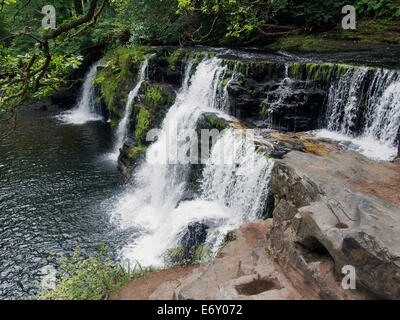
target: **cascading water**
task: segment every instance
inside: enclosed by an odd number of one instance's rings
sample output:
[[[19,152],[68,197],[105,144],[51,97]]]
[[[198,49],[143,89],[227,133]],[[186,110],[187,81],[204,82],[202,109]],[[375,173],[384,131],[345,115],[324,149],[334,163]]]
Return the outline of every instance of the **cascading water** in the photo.
[[[384,69],[370,69],[362,67],[349,69],[344,75],[338,77],[337,82],[331,84],[327,105],[327,116],[328,122],[327,129],[316,131],[317,136],[343,141],[348,147],[376,160],[391,160],[397,155],[397,146],[396,137],[400,124],[400,77],[398,72]],[[355,129],[355,120],[361,116],[364,123],[358,132]],[[370,72],[375,72],[369,82]],[[364,84],[369,87],[363,89]]]
[[[230,109],[230,102],[229,97],[228,88],[236,79],[238,75],[237,70],[237,66],[235,65],[233,71],[232,69],[232,74],[230,78],[225,85],[225,86],[222,87],[220,91],[222,91],[217,94],[216,107],[217,109],[222,111],[226,113],[229,113]],[[223,73],[223,77],[224,77],[226,72],[227,72],[227,68],[226,67]]]
[[[390,83],[386,87],[376,104],[370,104],[366,114],[366,125],[363,133],[364,135],[373,137],[384,143],[395,146],[396,134],[400,124],[400,78],[398,74],[393,73],[386,78],[384,74],[380,76],[387,79],[385,83]]]
[[[327,126],[328,130],[335,131],[344,134],[351,135],[353,129],[355,124],[355,120],[357,116],[357,112],[359,101],[359,94],[363,83],[368,72],[368,68],[356,68],[347,70],[344,75],[339,76],[338,80],[332,84],[329,90],[327,108],[328,125]]]
[[[227,213],[224,221],[220,223],[216,232],[210,234],[206,242],[208,247],[215,249],[219,246],[225,234],[230,230],[237,228],[244,223],[256,220],[266,209],[267,198],[273,161],[255,152],[254,144],[252,138],[248,139],[240,132],[230,129],[219,139],[213,147],[210,157],[203,172],[202,189],[202,194],[201,199],[218,205],[224,208]]]
[[[287,62],[285,65],[284,77],[280,83],[274,94],[266,98],[263,102],[264,108],[263,113],[266,117],[266,123],[268,127],[272,127],[273,117],[275,110],[281,106],[290,95],[293,91],[291,86],[293,82],[289,75],[289,68],[290,66]]]
[[[77,107],[58,116],[59,119],[67,123],[76,124],[78,125],[83,124],[89,121],[96,121],[103,120],[103,117],[99,111],[100,110],[96,110],[95,103],[95,89],[93,83],[96,77],[97,73],[97,68],[103,64],[103,58],[92,65],[89,71],[85,76],[84,83],[82,87],[81,94]]]
[[[137,96],[141,86],[146,79],[146,75],[148,64],[149,58],[153,55],[148,55],[150,56],[146,56],[141,68],[138,81],[135,87],[129,92],[127,101],[125,107],[124,111],[124,115],[118,125],[116,132],[116,138],[115,149],[113,153],[111,154],[109,158],[116,161],[118,158],[120,150],[126,136],[128,121],[130,114],[130,109],[133,101]]]
[[[239,226],[243,222],[255,219],[264,206],[263,197],[267,190],[272,161],[267,160],[264,156],[256,154],[254,145],[242,141],[237,148],[232,151],[232,144],[242,136],[228,130],[214,146],[203,173],[203,195],[197,200],[179,202],[183,197],[190,166],[187,153],[193,146],[193,140],[189,139],[196,127],[197,120],[202,113],[216,107],[215,91],[224,69],[219,58],[204,59],[198,66],[194,75],[190,78],[191,63],[187,68],[184,84],[176,99],[176,101],[167,114],[156,142],[151,145],[146,154],[146,160],[138,169],[134,178],[134,183],[118,201],[112,213],[113,220],[123,229],[132,228],[140,231],[134,242],[124,247],[121,253],[123,259],[139,262],[143,265],[161,266],[163,262],[162,254],[169,248],[176,247],[188,225],[194,222],[202,222],[217,231],[208,236],[207,245],[214,247],[222,238],[221,233]],[[227,155],[233,151],[233,163],[228,164],[214,163],[223,154]],[[210,194],[210,190],[220,190]]]
[[[269,183],[270,170],[266,170],[266,166],[269,167],[269,160],[266,160],[265,156],[259,155],[255,152],[254,144],[251,143],[252,138],[247,139],[242,136],[242,132],[230,129],[217,141],[213,147],[210,158],[206,161],[206,166],[203,173],[202,190],[202,195],[205,200],[214,201],[219,201],[228,207],[239,212],[242,223],[256,219],[259,213],[264,210]]]

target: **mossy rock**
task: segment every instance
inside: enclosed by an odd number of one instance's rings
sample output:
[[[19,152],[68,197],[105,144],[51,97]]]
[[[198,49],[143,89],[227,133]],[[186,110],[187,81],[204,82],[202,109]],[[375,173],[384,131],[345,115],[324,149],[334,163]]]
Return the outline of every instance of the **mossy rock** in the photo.
[[[95,82],[101,85],[101,94],[108,110],[112,121],[117,122],[122,117],[127,98],[130,90],[134,87],[139,71],[144,60],[145,55],[149,53],[154,49],[145,46],[131,49],[123,47],[121,47],[108,54],[105,58],[106,67],[101,69],[96,78]]]
[[[328,52],[350,52],[375,49],[385,48],[391,45],[397,46],[400,45],[400,26],[397,21],[379,20],[366,20],[362,21],[358,21],[356,30],[346,30],[341,27],[325,32],[308,35],[296,35],[285,37],[281,37],[273,43],[267,46],[267,49],[304,52],[317,52],[321,53]]]
[[[145,159],[145,155],[147,150],[147,147],[141,146],[135,146],[130,148],[122,153],[119,159],[119,164],[120,170],[126,182],[130,179],[130,178],[134,169],[135,168]]]
[[[198,164],[192,164],[191,163],[186,186],[186,191],[190,192],[197,195],[201,194],[201,182],[203,175],[203,170],[205,166],[205,161],[207,161],[201,153],[202,149],[201,142],[201,130],[211,130],[215,129],[221,132],[228,127],[226,122],[222,119],[218,118],[215,114],[211,113],[205,113],[198,119],[196,127],[196,132],[198,140],[198,153],[199,155]],[[210,139],[208,145],[208,150],[212,149],[214,140]]]
[[[196,73],[198,65],[200,64],[207,55],[207,53],[203,52],[196,52],[191,55],[189,59],[193,59],[194,60],[192,64],[191,68],[189,72],[189,77],[191,77]]]
[[[183,49],[184,48],[179,48],[171,53],[168,58],[168,72],[172,72],[176,71],[176,68],[178,61],[182,60],[187,54],[187,50]]]
[[[131,118],[132,130],[133,133],[139,146],[148,146],[150,143],[146,141],[146,136],[151,129],[158,128],[160,127],[167,111],[173,105],[174,101],[173,91],[171,87],[160,84],[151,84],[144,82],[141,87],[139,96],[135,99]]]

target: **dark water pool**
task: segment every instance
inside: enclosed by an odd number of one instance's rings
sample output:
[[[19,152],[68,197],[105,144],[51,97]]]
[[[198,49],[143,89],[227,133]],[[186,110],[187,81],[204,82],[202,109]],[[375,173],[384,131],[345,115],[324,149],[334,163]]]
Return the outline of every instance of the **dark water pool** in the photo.
[[[70,255],[75,248],[82,248],[85,255],[90,255],[98,252],[100,243],[109,246],[112,253],[117,251],[116,244],[123,244],[123,237],[111,224],[106,210],[102,209],[103,203],[114,196],[121,187],[116,165],[103,157],[112,147],[111,135],[109,126],[101,122],[91,122],[80,126],[63,124],[54,117],[60,110],[54,108],[48,111],[40,111],[24,108],[20,113],[17,131],[5,141],[0,141],[0,299],[14,299],[32,297],[38,290],[37,284],[43,277],[40,269],[52,263],[48,253],[54,252],[60,255]]]

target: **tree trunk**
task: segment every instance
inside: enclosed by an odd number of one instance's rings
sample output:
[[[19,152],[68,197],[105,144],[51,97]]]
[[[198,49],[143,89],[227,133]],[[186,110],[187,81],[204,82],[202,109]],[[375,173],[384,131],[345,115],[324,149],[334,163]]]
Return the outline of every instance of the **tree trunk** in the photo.
[[[74,5],[75,11],[78,17],[79,16],[83,14],[83,12],[82,1],[80,0],[74,0]]]

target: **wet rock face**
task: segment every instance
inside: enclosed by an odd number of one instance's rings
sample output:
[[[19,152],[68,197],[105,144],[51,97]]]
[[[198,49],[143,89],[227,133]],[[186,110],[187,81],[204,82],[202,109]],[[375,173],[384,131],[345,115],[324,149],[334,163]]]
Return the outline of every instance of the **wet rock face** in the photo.
[[[94,89],[95,89],[95,97],[96,97],[94,101],[95,109],[98,114],[102,115],[104,121],[108,121],[106,120],[109,119],[110,114],[104,101],[101,96],[101,90],[100,86],[96,85]]]
[[[182,58],[174,62],[173,67],[166,57],[162,56],[160,52],[156,57],[150,60],[148,70],[148,74],[149,80],[158,83],[167,83],[171,85],[177,89],[181,87],[183,81],[185,69],[185,63]]]
[[[181,244],[184,248],[183,259],[188,259],[192,258],[192,253],[196,251],[201,245],[203,245],[206,240],[207,236],[207,229],[210,229],[205,223],[196,222],[189,225],[186,232],[182,237]]]
[[[239,89],[238,87],[227,89],[231,95],[233,103],[231,105],[230,113],[235,116],[243,120],[251,122],[259,127],[268,127],[272,129],[289,132],[308,131],[320,128],[323,124],[322,109],[326,94],[324,91],[316,89],[305,89],[301,91],[293,92],[282,98],[282,101],[278,101],[281,94],[278,89],[270,89],[270,87],[253,83],[252,87],[256,90],[256,93],[245,85]],[[238,92],[247,92],[238,96]],[[271,115],[267,114],[271,111]]]
[[[172,86],[167,84],[154,83],[150,82],[144,82],[141,87],[138,95],[133,102],[127,131],[128,133],[120,153],[118,161],[118,167],[127,181],[130,178],[134,169],[145,157],[145,153],[151,142],[147,140],[147,135],[151,129],[159,129],[165,116],[169,109],[173,105],[175,98],[175,92]]]
[[[281,160],[277,160],[272,172],[271,189],[278,199],[273,215],[273,224],[269,237],[271,251],[276,253],[276,260],[288,273],[296,271],[308,276],[293,279],[296,286],[304,286],[308,281],[321,289],[318,293],[319,297],[336,299],[345,297],[339,281],[345,276],[340,273],[344,266],[353,266],[356,273],[357,290],[347,290],[345,294],[364,292],[371,297],[378,297],[392,299],[400,299],[400,250],[398,243],[400,232],[400,206],[386,202],[374,195],[359,192],[354,186],[377,183],[378,176],[396,176],[398,168],[394,165],[376,163],[354,152],[335,152],[326,157],[320,157],[295,151],[289,153]],[[335,274],[337,279],[328,277],[328,273]]]
[[[231,64],[233,64],[235,69],[235,75],[226,87],[229,94],[230,106],[230,114],[242,120],[251,122],[261,128],[270,128],[282,131],[291,132],[306,131],[317,129],[323,126],[324,119],[323,114],[324,103],[327,95],[327,89],[323,82],[304,79],[295,79],[289,75],[288,67],[279,62],[236,62],[229,61],[227,67],[232,68]],[[232,74],[228,71],[228,75]]]
[[[51,102],[61,108],[66,109],[71,108],[77,103],[76,99],[79,95],[79,91],[80,89],[78,85],[74,86],[74,87],[61,90],[50,96]]]

